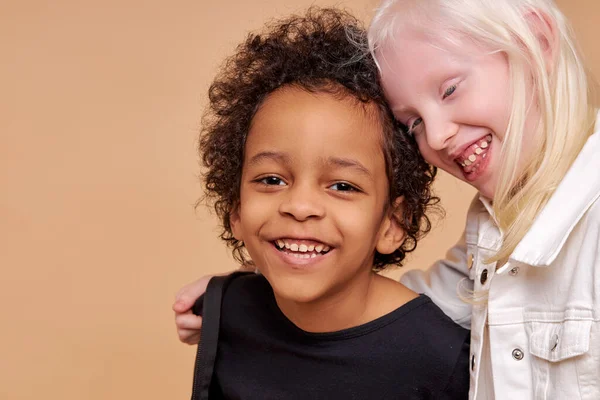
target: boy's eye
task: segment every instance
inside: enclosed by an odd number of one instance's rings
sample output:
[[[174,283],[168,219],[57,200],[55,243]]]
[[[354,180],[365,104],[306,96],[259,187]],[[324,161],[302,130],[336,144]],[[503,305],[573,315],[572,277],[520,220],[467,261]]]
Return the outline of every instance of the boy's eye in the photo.
[[[339,182],[330,186],[331,189],[338,191],[356,191],[359,189],[357,189],[353,186],[347,183],[343,182]]]
[[[456,85],[451,85],[453,86],[448,87],[444,93],[443,98],[444,99],[448,97],[454,93],[457,87]]]
[[[259,179],[258,182],[259,182],[266,185],[273,186],[280,186],[285,185],[285,183],[282,179],[275,176],[270,176]]]

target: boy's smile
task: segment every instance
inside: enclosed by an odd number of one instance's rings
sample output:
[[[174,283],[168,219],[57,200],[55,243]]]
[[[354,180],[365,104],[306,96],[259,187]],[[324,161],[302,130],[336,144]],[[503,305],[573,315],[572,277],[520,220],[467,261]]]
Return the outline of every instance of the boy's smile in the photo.
[[[390,221],[388,183],[382,145],[382,127],[375,107],[339,93],[311,92],[293,86],[280,88],[267,97],[253,118],[245,146],[238,210],[230,217],[235,238],[242,241],[256,266],[273,287],[279,306],[284,312],[293,305],[309,303],[326,307],[354,293],[363,296],[368,290],[375,252],[385,239],[386,233],[396,228]]]
[[[303,239],[290,239],[286,238],[284,239],[278,239],[273,243],[279,251],[289,256],[291,256],[297,259],[306,259],[320,257],[326,254],[331,250],[330,246],[319,241]]]

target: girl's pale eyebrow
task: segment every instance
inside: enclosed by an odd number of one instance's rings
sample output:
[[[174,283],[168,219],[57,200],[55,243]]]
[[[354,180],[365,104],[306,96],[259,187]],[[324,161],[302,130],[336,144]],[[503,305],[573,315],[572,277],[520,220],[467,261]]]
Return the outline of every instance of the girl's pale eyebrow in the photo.
[[[269,160],[274,161],[285,164],[289,164],[289,157],[285,154],[280,152],[272,151],[263,151],[256,154],[249,159],[248,165],[251,166],[261,163],[263,161]]]
[[[360,173],[369,177],[373,177],[371,173],[363,164],[356,160],[347,158],[330,157],[326,160],[325,164],[331,167],[344,168],[350,168],[355,170]]]
[[[396,106],[398,107],[393,107],[391,108],[393,112],[398,113],[404,113],[408,111],[408,107],[404,106]]]

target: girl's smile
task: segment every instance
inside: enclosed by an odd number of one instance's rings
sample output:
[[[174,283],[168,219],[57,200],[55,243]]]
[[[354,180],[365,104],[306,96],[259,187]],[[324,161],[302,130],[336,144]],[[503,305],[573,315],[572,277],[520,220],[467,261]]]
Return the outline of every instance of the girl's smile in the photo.
[[[487,198],[493,199],[501,167],[500,154],[509,122],[512,102],[508,63],[504,54],[487,50],[469,41],[456,39],[457,44],[433,43],[431,38],[421,32],[407,28],[399,32],[393,41],[379,49],[377,55],[381,69],[382,81],[392,108],[398,120],[406,125],[414,136],[425,160],[473,186]],[[530,145],[535,125],[535,106],[531,108],[522,142],[521,163],[530,156]]]
[[[460,149],[456,153],[455,161],[461,166],[466,180],[470,182],[476,181],[484,172],[491,158],[492,148],[491,149],[493,134],[489,134],[484,137],[477,140],[473,143],[467,145]]]

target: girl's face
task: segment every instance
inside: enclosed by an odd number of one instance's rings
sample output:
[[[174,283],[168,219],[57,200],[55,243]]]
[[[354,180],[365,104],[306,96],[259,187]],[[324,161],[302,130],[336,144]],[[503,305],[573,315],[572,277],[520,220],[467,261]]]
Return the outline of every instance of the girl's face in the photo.
[[[285,87],[269,95],[256,113],[245,145],[239,210],[230,217],[235,238],[242,241],[257,267],[270,283],[282,309],[289,309],[290,304],[332,304],[353,293],[359,293],[369,281],[376,249],[383,252],[380,247],[387,231],[395,226],[390,226],[387,208],[389,186],[381,143],[381,125],[370,108],[351,99],[344,99],[324,93],[310,93],[294,87]]]
[[[378,51],[377,58],[381,67],[383,85],[396,118],[407,126],[415,137],[422,154],[427,161],[475,187],[485,197],[493,199],[500,170],[500,152],[509,120],[512,101],[509,80],[509,67],[505,55],[501,53],[491,54],[471,43],[464,41],[450,50],[435,46],[420,32],[405,30],[396,36],[395,40]],[[521,163],[527,157],[530,139],[523,141]],[[531,131],[535,117],[530,111],[525,131]],[[530,83],[526,93],[532,93]],[[528,139],[533,135],[522,135]]]

